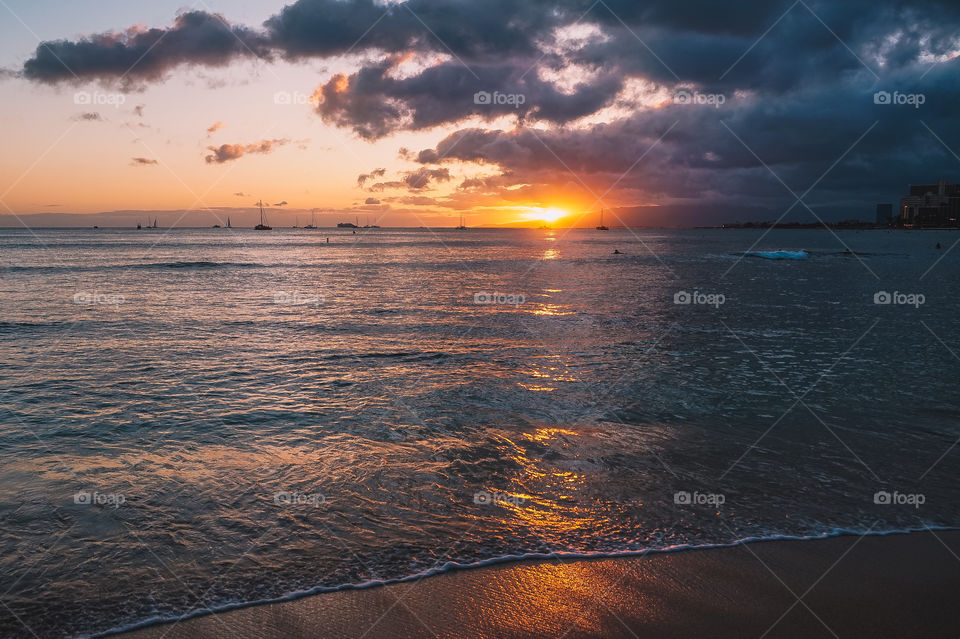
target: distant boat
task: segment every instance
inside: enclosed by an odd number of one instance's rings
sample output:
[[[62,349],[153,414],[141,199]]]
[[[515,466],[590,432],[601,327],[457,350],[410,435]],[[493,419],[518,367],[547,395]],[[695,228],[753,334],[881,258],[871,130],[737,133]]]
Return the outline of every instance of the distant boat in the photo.
[[[350,228],[354,229],[359,228],[359,226],[355,224],[347,222],[341,222],[337,224],[338,229],[339,228]]]
[[[158,228],[158,222],[157,218],[155,218],[154,223],[152,227],[153,228],[155,229]]]
[[[228,216],[227,222],[226,224],[226,228],[232,228],[231,225],[230,217]]]
[[[211,227],[214,228],[220,228],[222,227],[218,224],[215,224]]]
[[[455,228],[458,230],[466,230],[467,228],[464,224],[463,217],[462,213],[461,215],[460,213],[460,218],[459,225]]]
[[[299,220],[297,215],[296,219],[295,224],[292,228],[299,228]]]
[[[142,228],[140,223],[137,223],[137,230],[141,230],[141,228]]]
[[[601,207],[600,216],[600,225],[596,227],[596,230],[600,230],[604,231],[609,230],[609,228],[603,224],[603,210]]]
[[[265,223],[263,209],[262,204],[262,200],[258,203],[260,208],[260,223],[253,228],[256,230],[262,231],[265,230],[272,230],[272,227]]]
[[[312,211],[311,216],[311,222],[310,224],[305,226],[304,228],[307,229],[315,229],[317,228],[315,224],[315,215]]]
[[[362,227],[365,229],[380,228],[380,226],[376,225],[371,225],[369,222],[369,216],[367,216],[367,223]]]

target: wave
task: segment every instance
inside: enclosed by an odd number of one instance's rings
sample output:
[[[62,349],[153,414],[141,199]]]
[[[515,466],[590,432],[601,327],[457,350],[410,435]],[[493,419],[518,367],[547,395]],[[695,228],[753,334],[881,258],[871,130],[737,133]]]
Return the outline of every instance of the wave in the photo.
[[[319,586],[304,590],[295,591],[273,598],[235,602],[211,608],[198,609],[178,616],[154,617],[130,624],[113,628],[88,636],[92,639],[119,634],[155,625],[182,621],[198,617],[254,606],[295,600],[314,595],[351,590],[361,590],[394,584],[414,582],[424,578],[459,570],[475,569],[500,564],[536,560],[563,559],[592,559],[637,557],[689,551],[737,547],[749,543],[776,541],[811,541],[843,536],[883,536],[931,531],[943,531],[960,530],[960,527],[944,526],[925,526],[921,528],[911,528],[880,530],[861,530],[837,528],[814,535],[773,534],[765,536],[744,537],[731,542],[700,544],[682,544],[661,548],[649,548],[638,550],[604,551],[561,551],[546,553],[531,552],[497,556],[468,563],[449,562],[437,567],[393,579],[371,580],[353,584],[349,583],[331,586]]]
[[[796,251],[779,250],[775,251],[746,251],[742,253],[742,256],[776,260],[803,260],[809,258],[809,252],[802,250]]]

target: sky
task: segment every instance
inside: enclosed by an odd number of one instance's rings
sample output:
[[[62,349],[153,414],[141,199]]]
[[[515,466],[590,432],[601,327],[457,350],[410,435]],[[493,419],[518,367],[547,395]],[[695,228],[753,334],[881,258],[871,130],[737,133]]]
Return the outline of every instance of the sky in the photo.
[[[210,225],[232,215],[245,223],[261,200],[274,224],[349,221],[395,226],[469,225],[596,225],[601,207],[610,226],[684,226],[753,220],[873,219],[876,202],[896,203],[910,184],[960,180],[960,81],[960,4],[953,0],[746,1],[730,4],[713,0],[407,1],[342,0],[153,2],[0,0],[0,114],[4,139],[0,151],[0,225],[87,225],[93,217],[122,225],[160,216],[162,225]]]

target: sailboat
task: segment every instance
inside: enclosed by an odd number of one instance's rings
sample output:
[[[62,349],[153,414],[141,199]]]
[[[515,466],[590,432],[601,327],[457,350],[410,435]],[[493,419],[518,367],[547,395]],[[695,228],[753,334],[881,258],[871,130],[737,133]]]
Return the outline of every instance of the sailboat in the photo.
[[[158,222],[157,218],[155,218],[154,223],[152,228],[156,229],[157,227],[158,229]]]
[[[366,224],[365,224],[363,228],[368,229],[375,228],[379,228],[381,227],[375,224],[371,225],[370,223],[369,216],[367,216]]]
[[[455,228],[458,230],[464,230],[468,228],[464,225],[464,223],[463,216],[464,215],[460,214],[460,218],[459,225]]]
[[[296,218],[295,225],[291,228],[299,228],[299,219],[297,215]]]
[[[260,223],[253,228],[256,230],[261,230],[259,231],[268,230],[272,230],[272,227],[265,223],[262,202],[262,200],[258,203],[260,208]]]
[[[315,213],[311,211],[311,222],[310,224],[305,226],[304,228],[307,229],[316,229],[315,222]]]
[[[228,216],[227,222],[226,224],[226,228],[232,228],[231,225],[230,217]]]
[[[605,231],[610,229],[607,226],[603,225],[603,210],[601,207],[600,216],[600,225],[596,227],[596,230],[600,230]]]

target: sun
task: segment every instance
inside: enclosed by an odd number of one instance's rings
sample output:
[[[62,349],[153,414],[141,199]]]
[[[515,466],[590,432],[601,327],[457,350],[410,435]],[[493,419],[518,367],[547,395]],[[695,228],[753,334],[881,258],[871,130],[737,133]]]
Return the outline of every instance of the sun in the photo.
[[[554,207],[550,207],[543,210],[540,216],[540,218],[547,222],[554,222],[567,215],[568,215],[568,212],[562,209]]]
[[[555,207],[530,206],[525,208],[524,216],[528,221],[535,222],[553,223],[570,214],[566,209]]]

